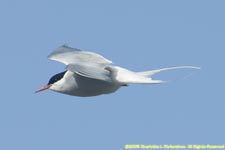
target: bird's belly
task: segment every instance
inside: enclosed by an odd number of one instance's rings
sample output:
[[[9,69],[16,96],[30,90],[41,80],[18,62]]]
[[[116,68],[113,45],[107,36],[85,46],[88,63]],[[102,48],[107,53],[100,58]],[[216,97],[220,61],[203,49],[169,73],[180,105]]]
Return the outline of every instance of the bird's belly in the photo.
[[[67,94],[75,96],[80,96],[84,97],[91,96],[95,96],[103,94],[113,93],[114,92],[121,87],[119,86],[121,85],[111,82],[110,82],[94,79],[89,78],[77,75],[76,75],[73,82],[75,83],[71,85],[74,87],[66,88],[71,90],[67,91],[63,91]]]

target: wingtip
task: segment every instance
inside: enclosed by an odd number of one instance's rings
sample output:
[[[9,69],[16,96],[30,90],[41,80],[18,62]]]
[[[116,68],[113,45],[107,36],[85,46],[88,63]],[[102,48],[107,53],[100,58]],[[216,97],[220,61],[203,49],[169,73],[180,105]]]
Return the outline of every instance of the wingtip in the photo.
[[[73,48],[69,46],[67,45],[69,44],[64,44],[60,46],[51,52],[47,57],[47,58],[51,60],[51,58],[55,56],[56,55],[61,54],[67,52],[82,51],[79,49]]]
[[[72,48],[66,43],[62,45],[59,47],[66,48]]]

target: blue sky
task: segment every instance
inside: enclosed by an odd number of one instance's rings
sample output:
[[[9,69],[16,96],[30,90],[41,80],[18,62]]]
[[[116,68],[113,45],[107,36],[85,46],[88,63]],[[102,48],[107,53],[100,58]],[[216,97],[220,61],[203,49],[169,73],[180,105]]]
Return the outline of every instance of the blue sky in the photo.
[[[224,1],[150,1],[146,0],[138,1],[123,0],[105,1],[83,1],[69,0],[59,1],[41,0],[37,1],[19,0],[0,0],[0,19],[1,62],[0,129],[0,149],[43,150],[53,149],[57,150],[64,149],[70,150],[81,149],[106,149],[111,150],[124,149],[124,144],[224,144],[225,109],[224,82],[224,44],[225,38]],[[33,94],[36,89],[48,82],[49,78],[53,75],[64,70],[65,65],[47,60],[47,55],[54,49],[63,44],[67,44],[70,46],[99,53],[119,65],[135,71],[141,71],[171,66],[188,65],[202,66],[202,69],[189,78],[162,85],[134,85],[122,88],[114,94],[88,98],[73,97],[49,91],[38,94]]]

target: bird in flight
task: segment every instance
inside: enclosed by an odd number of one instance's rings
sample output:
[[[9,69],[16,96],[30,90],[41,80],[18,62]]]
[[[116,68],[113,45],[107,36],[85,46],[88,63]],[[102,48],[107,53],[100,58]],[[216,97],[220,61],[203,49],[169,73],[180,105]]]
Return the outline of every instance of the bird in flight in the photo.
[[[157,73],[168,70],[187,68],[192,69],[200,69],[199,67],[191,66],[181,66],[165,68],[147,71],[140,72],[136,72],[117,66],[113,65],[111,61],[98,54],[91,52],[85,51],[70,47],[66,45],[63,45],[58,48],[49,55],[48,58],[65,64],[66,66],[66,71],[57,74],[51,77],[47,85],[44,86],[35,91],[36,93],[44,90],[48,89],[65,94],[84,97],[93,96],[112,93],[119,89],[120,87],[129,85],[130,84],[156,84],[165,83],[165,81],[159,80],[153,80],[152,76]]]

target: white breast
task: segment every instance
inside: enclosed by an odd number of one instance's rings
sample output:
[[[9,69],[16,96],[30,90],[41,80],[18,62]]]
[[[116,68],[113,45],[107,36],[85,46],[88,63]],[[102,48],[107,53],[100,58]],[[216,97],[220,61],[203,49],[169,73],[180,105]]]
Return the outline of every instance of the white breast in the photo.
[[[84,96],[82,97],[89,96],[94,96],[98,95],[111,93],[116,91],[116,90],[120,88],[120,84],[111,82],[99,80],[97,79],[93,79],[82,76],[70,71],[67,71],[64,76],[63,79],[60,80],[53,85],[52,85],[50,89],[54,91],[75,96]]]

